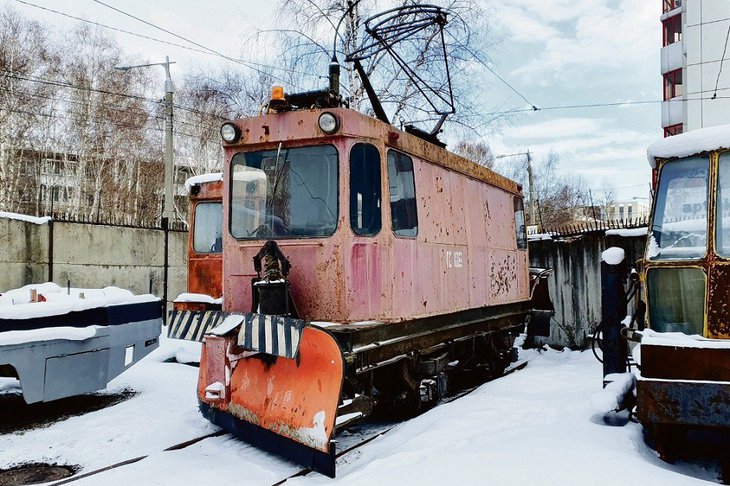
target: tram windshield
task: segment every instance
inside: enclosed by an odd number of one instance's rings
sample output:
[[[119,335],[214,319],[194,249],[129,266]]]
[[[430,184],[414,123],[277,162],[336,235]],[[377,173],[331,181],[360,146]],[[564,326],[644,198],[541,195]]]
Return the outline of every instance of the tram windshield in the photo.
[[[667,162],[662,166],[656,198],[656,203],[647,257],[651,260],[696,260],[705,256],[707,249],[707,214],[709,157],[696,156]]]
[[[237,154],[233,157],[231,165],[231,199],[230,230],[233,237],[241,239],[320,237],[331,236],[336,229],[338,213],[338,154],[335,146],[323,145],[288,149],[279,149]]]

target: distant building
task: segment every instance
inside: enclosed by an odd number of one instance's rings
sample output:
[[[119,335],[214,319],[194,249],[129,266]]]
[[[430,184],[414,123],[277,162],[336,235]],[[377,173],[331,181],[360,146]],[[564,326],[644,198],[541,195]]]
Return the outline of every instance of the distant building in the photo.
[[[649,216],[651,205],[651,201],[647,199],[634,199],[636,200],[618,201],[607,205],[604,209],[605,211],[604,218],[609,221],[618,221],[626,223],[631,223],[644,220]]]
[[[729,59],[723,60],[730,26],[730,2],[726,0],[662,0],[663,8],[661,18],[663,29],[663,46],[661,50],[661,71],[663,79],[662,125],[665,137],[704,127],[730,123],[730,70]]]

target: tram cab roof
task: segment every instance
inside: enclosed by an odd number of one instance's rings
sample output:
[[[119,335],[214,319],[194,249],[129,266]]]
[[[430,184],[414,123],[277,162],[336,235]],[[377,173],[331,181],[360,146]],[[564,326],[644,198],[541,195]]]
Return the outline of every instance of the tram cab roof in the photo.
[[[658,141],[649,146],[647,150],[647,158],[652,168],[657,168],[657,160],[679,157],[686,157],[704,152],[714,151],[720,149],[730,149],[730,124],[698,129],[665,138]]]
[[[500,188],[516,195],[522,196],[522,187],[518,183],[476,163],[409,133],[398,129],[375,118],[347,108],[332,108],[330,109],[302,109],[261,115],[254,117],[232,120],[241,131],[241,138],[236,142],[224,145],[225,150],[234,151],[243,144],[264,147],[272,147],[281,142],[318,140],[321,144],[338,136],[347,136],[361,138],[365,140],[383,140],[386,146],[420,157],[434,164]],[[325,110],[337,116],[340,125],[336,133],[328,135],[318,129],[317,119]]]

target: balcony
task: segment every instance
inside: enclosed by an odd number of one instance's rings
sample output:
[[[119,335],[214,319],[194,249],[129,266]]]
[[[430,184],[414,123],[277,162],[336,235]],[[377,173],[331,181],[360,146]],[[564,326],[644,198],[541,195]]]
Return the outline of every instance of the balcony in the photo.
[[[683,123],[684,117],[684,109],[682,96],[679,96],[667,101],[662,102],[662,127],[667,127],[669,126]]]
[[[677,42],[661,48],[661,72],[662,74],[682,68],[683,60],[683,46],[682,42]]]

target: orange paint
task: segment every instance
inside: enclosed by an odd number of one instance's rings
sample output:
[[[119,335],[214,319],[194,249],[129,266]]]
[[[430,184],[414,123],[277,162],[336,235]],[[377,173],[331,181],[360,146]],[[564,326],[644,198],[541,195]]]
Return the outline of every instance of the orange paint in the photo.
[[[234,416],[321,451],[327,452],[329,440],[333,434],[344,373],[344,364],[339,346],[330,334],[320,329],[309,326],[304,328],[301,341],[298,360],[278,358],[271,364],[271,357],[266,361],[255,356],[241,359],[230,364],[230,346],[224,358],[222,354],[222,338],[207,336],[201,359],[198,393],[201,400]],[[226,386],[227,397],[224,402],[207,400],[205,396],[205,388],[217,381],[225,384],[225,365],[233,368],[230,381],[230,388]],[[235,336],[225,339],[229,345],[235,341]],[[216,353],[215,358],[209,353]]]

